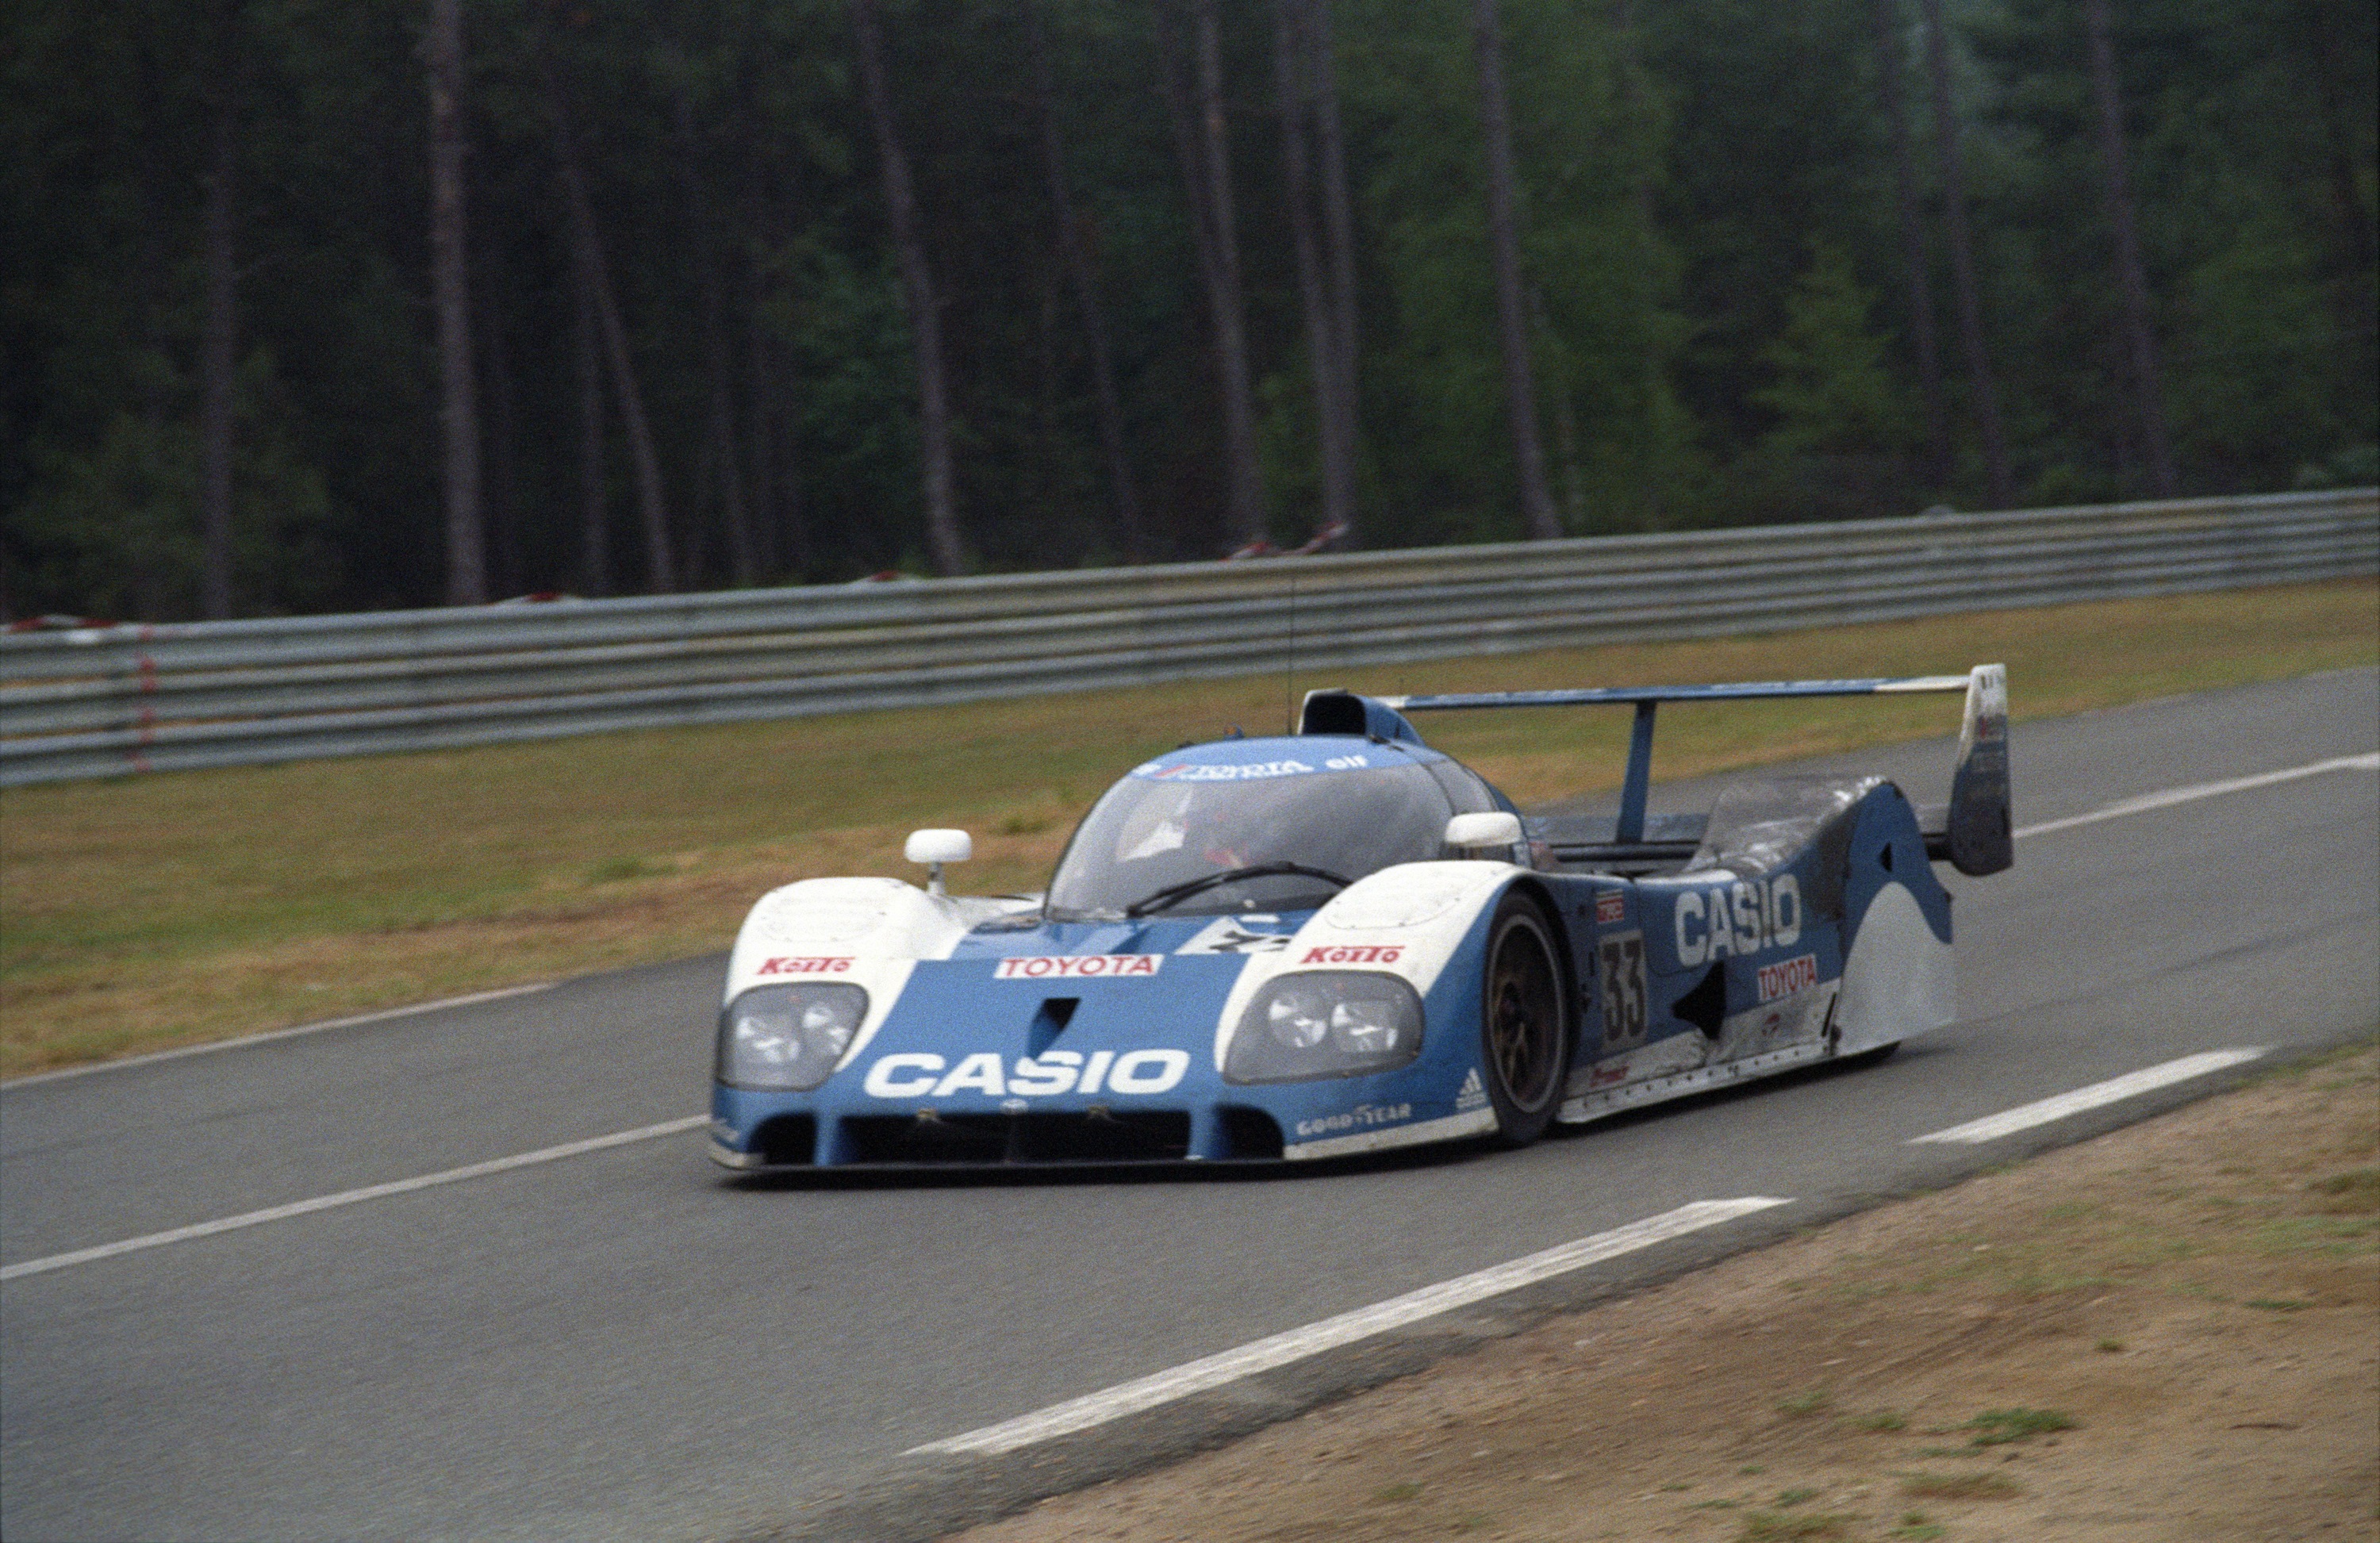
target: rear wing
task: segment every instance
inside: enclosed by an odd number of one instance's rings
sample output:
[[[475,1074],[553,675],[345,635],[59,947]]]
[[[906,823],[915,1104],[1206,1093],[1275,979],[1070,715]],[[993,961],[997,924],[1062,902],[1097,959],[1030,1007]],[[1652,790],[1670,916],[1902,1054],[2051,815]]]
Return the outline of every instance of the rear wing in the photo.
[[[1948,808],[1938,820],[1925,820],[1928,856],[1972,876],[1994,873],[2010,867],[2013,857],[2005,665],[1979,664],[1964,674],[1908,677],[1443,694],[1352,699],[1345,692],[1309,692],[1301,719],[1301,732],[1346,732],[1354,700],[1384,710],[1383,719],[1405,712],[1502,708],[1630,704],[1635,708],[1630,753],[1613,838],[1621,845],[1644,844],[1655,714],[1659,703],[1964,691],[1964,714]]]

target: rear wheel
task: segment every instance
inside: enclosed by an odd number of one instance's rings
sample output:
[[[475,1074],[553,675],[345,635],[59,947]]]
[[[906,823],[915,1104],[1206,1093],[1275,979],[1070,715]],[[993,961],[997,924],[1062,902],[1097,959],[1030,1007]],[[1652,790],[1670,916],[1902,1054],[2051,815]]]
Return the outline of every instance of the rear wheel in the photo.
[[[1537,905],[1524,895],[1510,894],[1500,904],[1490,926],[1483,998],[1482,1054],[1487,1087],[1497,1120],[1497,1140],[1508,1146],[1526,1145],[1543,1133],[1558,1104],[1569,1051],[1569,1016],[1564,978],[1557,961],[1553,929]]]

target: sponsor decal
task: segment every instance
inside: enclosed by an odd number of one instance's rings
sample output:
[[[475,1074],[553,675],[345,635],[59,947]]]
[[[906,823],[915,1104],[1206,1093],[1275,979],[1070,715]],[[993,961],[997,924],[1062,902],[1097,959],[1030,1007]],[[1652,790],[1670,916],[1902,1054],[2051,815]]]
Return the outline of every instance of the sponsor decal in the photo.
[[[1628,1069],[1623,1062],[1596,1067],[1590,1075],[1588,1085],[1590,1088],[1600,1088],[1620,1083],[1626,1077]]]
[[[996,979],[1037,979],[1148,977],[1158,975],[1165,956],[1155,954],[1089,954],[1071,955],[1009,956],[1000,960],[993,974]]]
[[[1182,782],[1232,782],[1368,769],[1378,763],[1367,753],[1345,753],[1326,758],[1319,767],[1293,758],[1264,762],[1217,764],[1155,760],[1135,767],[1130,774],[1143,779]]]
[[[1191,1063],[1189,1052],[1179,1050],[1079,1052],[1053,1050],[1007,1062],[994,1052],[974,1052],[953,1062],[931,1052],[898,1052],[881,1057],[872,1064],[861,1086],[869,1096],[881,1099],[945,1098],[956,1093],[972,1092],[1004,1100],[1001,1107],[1012,1112],[1024,1109],[1024,1099],[1073,1093],[1147,1096],[1166,1092],[1179,1084]]]
[[[1676,951],[1681,966],[1690,966],[1798,943],[1803,929],[1803,905],[1796,875],[1789,874],[1682,892],[1676,896],[1673,914]]]
[[[1282,952],[1290,946],[1293,934],[1286,932],[1258,932],[1244,925],[1242,921],[1255,918],[1222,917],[1204,929],[1175,952],[1184,954],[1242,954]]]
[[[1304,965],[1325,964],[1395,964],[1402,958],[1405,945],[1331,945],[1310,947],[1300,961]]]
[[[1623,932],[1603,934],[1597,941],[1598,996],[1602,1018],[1602,1049],[1605,1053],[1632,1049],[1645,1040],[1648,1018],[1645,950],[1641,929]]]
[[[1806,954],[1773,965],[1762,966],[1757,972],[1758,1001],[1763,1003],[1815,988],[1817,983],[1817,967],[1815,954]]]
[[[852,957],[788,956],[766,959],[756,971],[757,976],[802,976],[848,973],[855,961]]]
[[[1359,1105],[1344,1112],[1299,1121],[1294,1127],[1295,1136],[1302,1137],[1326,1136],[1334,1133],[1402,1122],[1412,1118],[1411,1103],[1401,1103],[1396,1105]]]
[[[1477,1068],[1474,1067],[1469,1072],[1456,1097],[1455,1105],[1458,1112],[1471,1112],[1488,1103],[1488,1096]]]
[[[1620,891],[1607,891],[1597,893],[1595,904],[1595,920],[1597,925],[1609,925],[1622,922],[1625,918],[1625,894]]]
[[[1185,782],[1225,782],[1257,780],[1317,772],[1317,767],[1293,759],[1269,762],[1225,764],[1150,762],[1135,769],[1132,774],[1148,780]]]
[[[738,1133],[736,1127],[726,1120],[714,1116],[709,1122],[709,1132],[714,1139],[725,1145],[735,1146]]]

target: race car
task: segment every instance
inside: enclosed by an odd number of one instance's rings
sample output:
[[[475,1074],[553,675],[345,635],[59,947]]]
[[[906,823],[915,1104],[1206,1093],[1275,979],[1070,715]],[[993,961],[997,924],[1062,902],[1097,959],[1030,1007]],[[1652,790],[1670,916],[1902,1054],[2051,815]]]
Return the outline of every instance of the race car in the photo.
[[[959,897],[945,893],[944,868],[971,855],[966,832],[917,831],[905,855],[929,870],[924,887],[888,878],[813,879],[774,890],[754,905],[732,952],[716,1042],[709,1154],[725,1167],[1302,1160],[1462,1138],[1525,1145],[1555,1121],[1579,1122],[1831,1058],[1875,1057],[1955,1017],[1951,900],[1931,865],[1990,875],[2012,861],[2005,670],[1995,663],[1962,675],[1369,698],[1334,689],[1306,695],[1295,735],[1195,743],[1132,767],[1084,815],[1042,895]],[[1734,783],[1704,813],[1647,816],[1653,731],[1659,703],[1963,690],[1964,718],[1947,807],[1923,812],[1882,777],[1768,776]],[[1616,704],[1633,707],[1633,735],[1615,818],[1526,817],[1487,780],[1424,742],[1408,713]]]

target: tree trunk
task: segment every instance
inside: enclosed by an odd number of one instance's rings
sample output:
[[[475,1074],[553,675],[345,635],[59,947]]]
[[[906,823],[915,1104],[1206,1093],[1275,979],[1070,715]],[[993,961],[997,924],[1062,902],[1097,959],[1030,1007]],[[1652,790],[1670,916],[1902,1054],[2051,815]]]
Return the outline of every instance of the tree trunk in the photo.
[[[604,464],[601,363],[597,305],[583,263],[573,262],[577,376],[580,398],[580,532],[581,584],[588,594],[600,597],[611,593]]]
[[[1360,416],[1356,296],[1354,287],[1353,220],[1335,78],[1335,55],[1328,0],[1302,0],[1305,41],[1313,74],[1315,124],[1330,276],[1337,384],[1333,399],[1341,419],[1335,442],[1345,462],[1338,479],[1344,491],[1344,504],[1332,517],[1343,525],[1342,545],[1355,540],[1356,465],[1360,443]]]
[[[1927,443],[1927,483],[1937,489],[1948,483],[1951,468],[1949,420],[1940,366],[1909,112],[1903,90],[1899,0],[1876,0],[1876,47],[1879,83],[1893,147],[1897,208],[1901,239],[1913,358],[1919,377]]]
[[[770,576],[783,577],[790,568],[797,583],[806,575],[811,560],[795,433],[795,416],[784,383],[790,367],[771,333],[764,308],[769,284],[767,261],[756,258],[750,273],[752,288],[747,311],[750,423],[755,523],[763,562]],[[751,192],[754,208],[750,227],[765,252],[783,251],[788,238],[780,226],[782,213],[770,197],[760,170],[756,164]]]
[[[1321,512],[1326,529],[1344,521],[1350,502],[1346,476],[1350,461],[1338,439],[1344,419],[1338,401],[1342,358],[1335,310],[1328,297],[1308,172],[1310,104],[1305,80],[1304,35],[1299,0],[1273,0],[1274,50],[1285,198],[1293,233],[1296,274],[1305,318],[1313,382],[1322,491]]]
[[[2318,12],[2302,13],[2313,76],[2317,79],[2331,187],[2330,193],[2350,271],[2367,273],[2375,263],[2374,225],[2357,168],[2356,113],[2348,95],[2340,90],[2340,78],[2352,70],[2352,43],[2343,43],[2338,29],[2325,24]],[[2361,284],[2351,288],[2368,298],[2372,290]]]
[[[479,433],[469,321],[464,169],[463,50],[459,0],[431,0],[427,50],[431,126],[431,277],[442,370],[442,414],[448,604],[484,604],[487,599]]]
[[[2097,113],[2103,177],[2102,195],[2112,231],[2123,312],[2126,351],[2133,383],[2142,443],[2154,496],[2167,499],[2176,495],[2177,482],[2167,428],[2146,282],[2139,248],[2134,204],[2129,186],[2128,159],[2120,92],[2110,39],[2107,0],[2084,0],[2093,94]]]
[[[1026,21],[1044,164],[1061,252],[1068,272],[1092,368],[1099,428],[1115,504],[1119,541],[1128,559],[1138,560],[1147,555],[1147,541],[1124,440],[1120,395],[1114,378],[1111,347],[1094,272],[1071,200],[1057,115],[1055,82],[1039,2],[1027,0]]]
[[[674,95],[680,153],[680,175],[688,212],[687,238],[694,248],[703,323],[704,363],[710,406],[710,430],[735,584],[747,588],[758,581],[759,563],[746,501],[740,453],[734,426],[733,370],[725,326],[722,284],[717,259],[717,245],[698,159],[699,142],[691,97],[681,74]]]
[[[929,553],[938,572],[947,577],[965,571],[965,557],[957,520],[949,428],[949,413],[939,305],[918,224],[908,163],[899,141],[882,64],[880,32],[872,0],[848,0],[866,104],[876,139],[889,223],[914,331],[919,383],[922,474]]]
[[[1942,164],[1945,218],[1962,346],[1968,363],[1973,410],[1983,451],[1990,496],[1995,507],[2005,508],[2013,503],[2013,488],[1993,376],[1985,342],[1967,211],[1960,129],[1952,100],[1947,40],[1940,0],[1921,0],[1926,29],[1926,47],[1938,151]]]
[[[492,283],[485,282],[475,287],[475,331],[482,364],[482,402],[487,431],[482,440],[485,573],[489,593],[502,595],[547,587],[528,579],[521,551],[517,468],[518,464],[516,395],[500,310],[501,300]],[[499,259],[483,246],[478,270],[484,279],[498,272]]]
[[[600,334],[629,448],[645,541],[649,588],[655,592],[673,593],[677,586],[677,572],[654,443],[641,397],[583,171],[560,86],[551,62],[540,48],[537,58],[544,103],[553,129],[574,260],[593,299]]]
[[[2346,273],[2369,275],[2375,262],[2375,224],[2367,206],[2366,185],[2359,173],[2361,121],[2341,81],[2354,70],[2358,50],[2318,13],[2308,11],[2301,18],[2312,74],[2318,82],[2329,176],[2329,193]],[[2375,317],[2374,286],[2366,280],[2332,285],[2345,360],[2344,378],[2373,378],[2374,344],[2380,344],[2380,317]]]
[[[173,265],[169,256],[168,183],[175,180],[172,148],[167,142],[174,130],[163,80],[165,71],[158,55],[162,46],[152,40],[138,49],[134,88],[140,91],[138,286],[136,300],[140,346],[161,358],[167,350],[166,318]],[[159,443],[169,414],[166,371],[145,368],[135,373],[140,417],[154,443]]]
[[[1482,123],[1488,164],[1488,210],[1500,344],[1524,524],[1530,540],[1552,540],[1564,533],[1548,486],[1536,412],[1518,244],[1515,187],[1497,0],[1474,0],[1474,38],[1480,85]]]
[[[775,363],[771,358],[760,303],[762,297],[756,274],[746,307],[747,395],[747,437],[750,468],[750,508],[756,553],[765,579],[781,575],[785,565],[784,543],[781,540],[782,515],[778,494],[777,430]]]
[[[771,145],[757,99],[770,63],[759,56],[756,76],[746,80],[743,239],[748,419],[747,431],[751,468],[750,490],[755,541],[766,577],[781,581],[791,569],[797,583],[808,569],[811,556],[805,523],[794,416],[783,378],[791,368],[774,334],[767,307],[792,239],[791,190],[777,188]]]
[[[228,619],[233,614],[232,572],[232,468],[237,357],[237,257],[234,186],[238,142],[236,95],[228,87],[235,72],[225,71],[225,97],[217,113],[203,196],[203,228],[206,303],[201,351],[201,463],[200,499],[203,550],[202,614],[209,619]]]
[[[1185,68],[1165,0],[1154,2],[1167,105],[1192,207],[1194,234],[1208,310],[1223,409],[1227,519],[1232,539],[1247,546],[1266,539],[1260,471],[1256,459],[1253,403],[1246,357],[1245,322],[1221,97],[1220,47],[1213,0],[1196,0],[1196,64]]]

